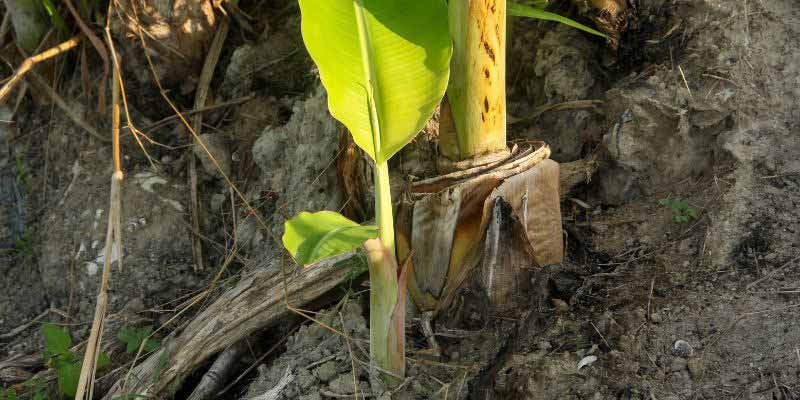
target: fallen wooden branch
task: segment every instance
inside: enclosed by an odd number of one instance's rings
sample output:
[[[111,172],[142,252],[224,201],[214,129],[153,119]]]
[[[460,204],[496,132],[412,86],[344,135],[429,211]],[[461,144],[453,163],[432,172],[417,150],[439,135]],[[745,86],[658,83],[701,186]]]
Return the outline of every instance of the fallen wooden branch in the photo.
[[[109,400],[124,396],[151,396],[157,398],[169,398],[179,389],[185,378],[210,357],[258,330],[263,329],[282,319],[291,312],[288,306],[301,307],[332,289],[345,280],[351,266],[346,260],[354,255],[350,253],[305,268],[286,265],[285,277],[278,261],[245,277],[233,288],[225,292],[212,304],[195,317],[183,330],[172,338],[164,341],[165,347],[151,355],[132,371],[128,388],[122,389],[124,379],[119,379],[103,398]]]

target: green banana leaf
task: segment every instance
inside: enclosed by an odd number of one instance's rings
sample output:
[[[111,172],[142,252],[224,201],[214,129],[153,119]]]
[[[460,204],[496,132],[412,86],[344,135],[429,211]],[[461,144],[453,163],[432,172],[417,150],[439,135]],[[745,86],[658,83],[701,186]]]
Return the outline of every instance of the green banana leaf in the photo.
[[[536,7],[539,3],[534,2],[534,7],[523,4],[512,2],[507,2],[507,12],[509,16],[526,17],[537,19],[553,21],[565,24],[572,27],[582,30],[588,33],[606,38],[609,38],[605,34],[568,18],[562,16]]]
[[[314,213],[302,212],[284,223],[285,232],[282,238],[284,246],[298,263],[308,266],[326,258],[332,257],[355,249],[367,240],[377,237],[378,228],[374,226],[362,226],[335,212],[329,211],[323,211]]]
[[[327,90],[330,113],[350,130],[356,143],[378,163],[384,162],[409,142],[422,128],[445,93],[449,75],[449,61],[452,50],[447,23],[447,8],[444,0],[299,0],[302,17],[302,33],[305,44],[320,73],[321,80]]]

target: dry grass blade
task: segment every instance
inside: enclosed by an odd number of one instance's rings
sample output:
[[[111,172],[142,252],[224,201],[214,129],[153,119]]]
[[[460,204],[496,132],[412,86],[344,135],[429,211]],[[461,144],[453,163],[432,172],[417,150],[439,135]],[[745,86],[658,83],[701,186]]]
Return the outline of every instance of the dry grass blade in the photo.
[[[205,105],[211,80],[220,56],[223,45],[227,36],[229,24],[228,20],[223,18],[212,42],[211,47],[204,63],[195,97],[194,109],[202,108]],[[189,149],[189,178],[191,205],[191,214],[193,230],[192,235],[192,250],[195,263],[195,271],[203,270],[202,244],[197,233],[200,231],[199,224],[199,205],[197,193],[197,175],[196,166],[197,162],[196,157],[191,149]],[[192,118],[192,128],[197,136],[201,133],[203,117],[203,113],[196,113]]]
[[[105,93],[104,86],[109,76],[109,63],[108,52],[100,39],[86,24],[70,0],[64,0],[70,12],[81,30],[87,37],[97,51],[103,61],[103,74],[98,92],[98,112],[102,114],[105,112]]]
[[[255,98],[252,94],[235,99],[211,105],[182,112],[183,116],[187,116],[223,108],[243,103],[251,100]],[[149,131],[171,122],[178,121],[179,117],[176,115],[172,115],[143,127],[142,130]]]
[[[547,112],[584,109],[595,109],[603,105],[605,101],[599,100],[577,100],[575,101],[570,101],[554,104],[548,104],[536,108],[532,114],[526,117],[518,118],[509,117],[508,124],[514,124],[534,121]]]
[[[74,48],[79,44],[82,38],[81,36],[76,36],[72,38],[38,54],[27,58],[20,66],[6,83],[0,89],[0,103],[2,103],[18,81],[22,79],[31,70],[34,65],[54,57]]]
[[[121,221],[121,184],[123,177],[121,162],[119,137],[120,129],[120,89],[121,85],[119,71],[115,69],[112,84],[112,115],[113,161],[114,171],[112,177],[110,195],[110,205],[106,238],[104,267],[93,321],[89,339],[87,343],[76,392],[75,398],[79,400],[90,399],[94,397],[94,384],[106,313],[111,265],[115,246],[120,271],[122,267]]]
[[[107,143],[111,141],[107,137],[102,135],[84,119],[80,115],[80,114],[67,104],[65,100],[60,96],[56,92],[45,80],[34,71],[30,71],[30,76],[38,88],[42,89],[65,114],[77,125],[93,137],[103,142]]]
[[[105,252],[105,260],[101,283],[100,291],[98,295],[92,327],[84,356],[79,382],[75,398],[80,400],[93,398],[93,386],[96,370],[96,366],[104,325],[105,315],[108,302],[108,293],[113,247],[117,246],[120,240],[114,236],[120,224],[120,192],[122,175],[115,172],[112,178],[111,191],[111,207],[109,213]],[[117,253],[121,261],[121,249],[117,247]]]

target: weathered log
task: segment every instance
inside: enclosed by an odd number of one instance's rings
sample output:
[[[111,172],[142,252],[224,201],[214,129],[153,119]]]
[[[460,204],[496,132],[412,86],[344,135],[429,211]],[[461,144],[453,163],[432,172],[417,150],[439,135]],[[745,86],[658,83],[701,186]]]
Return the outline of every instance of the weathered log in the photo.
[[[165,346],[132,370],[126,384],[124,377],[118,380],[104,398],[110,400],[124,395],[149,396],[156,398],[171,397],[179,389],[185,378],[210,357],[254,332],[269,326],[292,312],[288,306],[301,307],[332,289],[344,280],[352,265],[346,260],[352,257],[352,252],[319,263],[306,269],[287,265],[285,275],[279,261],[266,268],[257,270],[246,276],[234,287],[224,293],[212,304],[195,317],[183,330],[164,341]]]

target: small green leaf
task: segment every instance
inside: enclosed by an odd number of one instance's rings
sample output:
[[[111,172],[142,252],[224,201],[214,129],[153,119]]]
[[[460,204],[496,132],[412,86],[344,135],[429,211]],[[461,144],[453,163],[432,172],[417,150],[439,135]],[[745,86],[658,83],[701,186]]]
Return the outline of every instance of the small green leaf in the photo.
[[[65,396],[74,397],[76,393],[81,369],[81,363],[62,364],[57,370],[57,380],[59,389]]]
[[[152,332],[153,330],[153,326],[150,325],[138,328],[129,326],[123,326],[118,333],[118,339],[127,345],[126,350],[127,353],[132,353],[138,350],[143,341],[148,340],[144,347],[143,351],[148,352],[152,351],[158,348],[159,345],[157,341],[153,339],[147,339]]]
[[[13,389],[8,389],[3,392],[2,400],[15,400],[17,399],[17,395],[15,390]]]
[[[367,240],[377,237],[378,228],[374,226],[362,226],[337,213],[329,211],[323,211],[314,213],[302,212],[285,222],[285,232],[282,238],[284,246],[299,264],[309,265],[326,258],[332,257],[355,249]]]
[[[45,343],[45,357],[49,358],[61,355],[69,354],[69,348],[72,343],[71,338],[67,331],[62,327],[47,323],[42,326],[42,333]]]
[[[101,369],[105,367],[106,366],[110,365],[110,359],[106,353],[100,352],[98,355],[97,365],[97,369]]]
[[[557,14],[553,13],[529,6],[513,2],[507,2],[507,9],[508,15],[522,17],[526,17],[543,20],[548,20],[558,22],[584,31],[591,34],[607,38],[607,35],[589,27],[570,19]]]
[[[659,200],[658,204],[664,206],[669,206],[670,204],[670,200],[667,198],[663,198]]]

